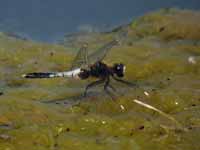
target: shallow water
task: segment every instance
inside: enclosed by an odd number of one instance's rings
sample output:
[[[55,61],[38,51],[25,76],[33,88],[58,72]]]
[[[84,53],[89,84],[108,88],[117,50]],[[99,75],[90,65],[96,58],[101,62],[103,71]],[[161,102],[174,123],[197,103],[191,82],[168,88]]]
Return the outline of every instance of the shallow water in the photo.
[[[2,92],[0,99],[0,149],[8,149],[12,150],[19,149],[41,150],[50,149],[92,149],[102,150],[105,149],[117,149],[152,150],[156,149],[169,150],[175,150],[179,149],[184,150],[199,150],[200,126],[200,81],[200,54],[199,35],[193,30],[194,25],[199,32],[199,12],[172,10],[166,10],[150,14],[130,24],[128,37],[121,46],[113,48],[106,57],[105,62],[109,64],[116,62],[123,62],[127,67],[125,79],[138,84],[140,87],[131,88],[112,81],[113,86],[117,87],[116,100],[114,101],[102,91],[102,87],[98,87],[91,90],[89,96],[85,98],[82,97],[85,85],[92,81],[78,81],[63,79],[40,79],[30,80],[21,78],[22,74],[35,71],[60,71],[67,70],[81,43],[86,41],[83,35],[81,39],[76,37],[68,43],[66,38],[64,45],[59,45],[36,43],[8,37],[3,34],[0,35],[0,92]],[[110,33],[106,34],[90,35],[95,38],[87,39],[90,49],[94,49],[112,38],[116,33]],[[173,117],[176,121],[171,120],[160,114],[134,103],[134,98],[151,105]],[[165,30],[161,33],[160,28],[167,24]],[[177,18],[184,21],[176,22]],[[190,16],[188,21],[185,15]],[[95,39],[99,39],[98,45]],[[161,17],[163,21],[158,21]],[[179,30],[174,30],[174,26]]]
[[[165,8],[176,7],[186,9],[200,9],[200,4],[199,0],[170,0],[164,1],[156,0],[152,1],[146,0],[124,0],[126,1],[118,0],[108,0],[110,1],[102,0],[83,0],[85,1],[77,0],[58,0],[60,1],[48,0],[43,1],[41,0],[21,0],[20,2],[11,0],[1,1],[0,10],[0,30],[8,32],[10,34],[16,33],[16,36],[20,36],[37,41],[52,42],[62,40],[64,35],[80,31],[107,31],[116,26],[127,23],[139,16],[143,15],[148,12],[157,10],[161,8]]]

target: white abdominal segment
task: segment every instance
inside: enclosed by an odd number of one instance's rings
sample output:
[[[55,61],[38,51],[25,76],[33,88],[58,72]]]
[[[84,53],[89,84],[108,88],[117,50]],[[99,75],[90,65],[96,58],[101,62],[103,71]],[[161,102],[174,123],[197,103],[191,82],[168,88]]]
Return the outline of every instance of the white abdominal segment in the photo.
[[[124,74],[126,70],[126,66],[124,66],[123,68],[123,72]]]
[[[81,69],[80,68],[70,71],[62,72],[58,72],[54,74],[53,74],[49,77],[63,77],[76,78],[78,79],[80,77],[78,75],[81,71]]]

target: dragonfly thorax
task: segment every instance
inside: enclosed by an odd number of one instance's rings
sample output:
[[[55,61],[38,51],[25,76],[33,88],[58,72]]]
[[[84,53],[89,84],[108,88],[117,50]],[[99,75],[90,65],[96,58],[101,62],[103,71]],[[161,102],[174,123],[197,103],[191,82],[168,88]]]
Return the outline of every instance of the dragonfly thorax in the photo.
[[[96,63],[90,66],[89,68],[85,69],[81,69],[81,72],[79,74],[79,78],[82,79],[87,79],[89,77],[101,78],[105,78],[109,76],[109,75],[113,75],[114,72],[112,67],[107,66],[105,63],[101,62],[96,62]]]
[[[125,68],[127,67],[121,63],[117,63],[115,64],[111,67],[108,66],[102,62],[98,62],[94,64],[87,69],[81,69],[81,70],[78,76],[79,76],[80,79],[87,79],[89,77],[104,78],[108,78],[106,77],[115,75],[118,77],[123,77],[125,72]]]

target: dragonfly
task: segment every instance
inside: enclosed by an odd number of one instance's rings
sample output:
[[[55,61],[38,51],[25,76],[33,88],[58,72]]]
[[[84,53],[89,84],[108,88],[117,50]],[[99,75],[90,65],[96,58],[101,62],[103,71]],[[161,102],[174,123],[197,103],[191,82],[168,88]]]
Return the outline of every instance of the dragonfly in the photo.
[[[135,86],[135,84],[122,79],[123,78],[125,73],[126,67],[123,63],[114,63],[113,65],[109,65],[103,62],[103,60],[106,56],[109,51],[115,46],[119,45],[120,41],[116,39],[113,40],[105,44],[94,52],[92,54],[88,55],[88,45],[87,43],[83,44],[72,62],[72,63],[71,67],[69,71],[59,72],[37,72],[29,73],[22,75],[22,77],[27,78],[35,79],[36,78],[48,78],[65,77],[69,78],[85,80],[91,77],[98,79],[98,80],[92,82],[87,85],[84,92],[84,96],[87,96],[89,88],[90,89],[98,85],[103,84],[104,84],[104,91],[113,98],[113,95],[111,91],[115,92],[116,90],[110,83],[111,78],[117,81],[118,82],[120,82],[129,86]]]

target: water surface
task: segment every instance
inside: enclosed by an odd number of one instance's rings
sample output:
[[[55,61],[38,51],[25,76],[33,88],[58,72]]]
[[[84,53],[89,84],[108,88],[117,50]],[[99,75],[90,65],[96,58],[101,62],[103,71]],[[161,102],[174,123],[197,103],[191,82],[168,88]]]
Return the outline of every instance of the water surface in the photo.
[[[169,0],[165,1],[155,0],[151,1],[147,0],[105,0],[83,0],[85,1],[77,0],[61,0],[57,1],[53,0],[44,0],[46,1],[38,0],[21,0],[20,2],[16,1],[8,0],[6,1],[2,1],[0,7],[0,30],[8,32],[15,32],[20,35],[39,41],[46,41],[50,42],[62,39],[65,34],[68,33],[76,32],[81,30],[85,30],[89,31],[94,30],[109,30],[110,28],[118,26],[120,24],[124,24],[129,22],[139,16],[141,16],[148,12],[157,10],[161,8],[174,7],[190,9],[200,9],[200,0]]]

